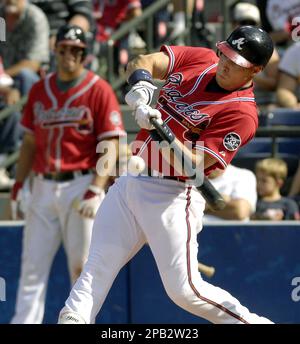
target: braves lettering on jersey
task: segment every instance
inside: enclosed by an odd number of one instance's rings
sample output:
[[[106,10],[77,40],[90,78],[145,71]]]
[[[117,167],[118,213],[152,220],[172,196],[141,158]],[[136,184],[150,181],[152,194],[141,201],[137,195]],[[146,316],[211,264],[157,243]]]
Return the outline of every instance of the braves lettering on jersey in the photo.
[[[56,171],[63,171],[89,169],[95,167],[98,156],[96,149],[98,141],[107,137],[122,136],[126,135],[123,124],[118,103],[109,84],[91,72],[88,72],[81,83],[65,92],[60,91],[56,84],[56,74],[51,74],[33,86],[21,122],[26,131],[33,132],[35,136],[37,146],[33,168],[34,172],[41,173]]]
[[[252,87],[235,91],[211,91],[209,86],[215,79],[218,58],[212,50],[204,48],[173,46],[163,46],[161,50],[169,55],[170,59],[166,81],[159,95],[157,107],[161,112],[163,119],[181,142],[190,141],[195,149],[203,151],[216,159],[217,163],[205,170],[206,175],[211,170],[217,168],[226,168],[236,153],[239,147],[245,145],[254,135],[258,125],[257,110]],[[151,144],[152,139],[146,130],[141,130],[137,136],[137,143],[133,150],[141,155],[151,168],[164,173],[161,162],[162,157],[154,153],[156,146]],[[138,147],[140,141],[145,143]]]

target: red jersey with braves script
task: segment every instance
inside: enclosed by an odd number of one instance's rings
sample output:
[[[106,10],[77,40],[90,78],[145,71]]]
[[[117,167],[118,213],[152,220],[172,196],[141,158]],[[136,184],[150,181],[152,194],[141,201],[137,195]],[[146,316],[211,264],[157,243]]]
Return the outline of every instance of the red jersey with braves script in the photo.
[[[96,21],[97,29],[96,40],[102,42],[108,40],[114,30],[118,28],[122,22],[126,20],[127,15],[128,11],[134,8],[141,8],[141,4],[140,0],[93,0],[94,13],[94,17]]]
[[[218,90],[217,87],[211,87],[215,80],[218,58],[214,51],[206,48],[174,46],[164,46],[160,49],[169,55],[169,64],[165,83],[159,95],[157,107],[161,112],[163,119],[181,142],[191,143],[193,148],[204,152],[216,159],[217,163],[205,170],[205,174],[218,167],[224,169],[230,162],[239,148],[253,138],[258,125],[257,110],[252,87],[235,91]],[[151,143],[151,138],[148,131],[142,129],[137,136],[133,152],[140,154],[151,168],[165,174],[164,169],[155,144]]]
[[[59,90],[56,83],[57,74],[49,74],[45,79],[38,82],[32,87],[23,115],[21,122],[25,130],[33,133],[36,141],[36,150],[33,170],[38,173],[61,171],[68,171],[95,168],[98,157],[96,150],[97,142],[105,138],[126,135],[123,124],[118,103],[112,89],[108,83],[89,71],[80,83],[64,92]]]

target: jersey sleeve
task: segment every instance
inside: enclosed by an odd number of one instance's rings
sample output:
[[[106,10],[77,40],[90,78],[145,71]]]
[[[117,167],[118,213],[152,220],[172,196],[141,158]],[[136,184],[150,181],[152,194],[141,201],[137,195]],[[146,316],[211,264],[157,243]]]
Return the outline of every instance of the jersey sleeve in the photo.
[[[126,136],[126,134],[119,105],[115,95],[112,89],[108,83],[101,79],[97,85],[98,89],[98,93],[96,99],[98,106],[96,110],[95,117],[95,128],[98,141],[109,137]]]
[[[212,166],[206,172],[215,168],[225,169],[236,154],[239,148],[244,145],[254,137],[257,126],[257,121],[251,116],[246,113],[236,112],[238,111],[233,111],[227,114],[221,114],[213,118],[210,124],[200,137],[200,142],[194,147],[197,149],[211,156],[217,160],[216,164]]]
[[[165,78],[169,76],[171,73],[179,71],[183,68],[188,68],[192,66],[206,62],[217,63],[218,59],[215,53],[211,49],[195,47],[171,46],[163,45],[159,51],[164,52],[169,56],[169,63],[167,72]]]

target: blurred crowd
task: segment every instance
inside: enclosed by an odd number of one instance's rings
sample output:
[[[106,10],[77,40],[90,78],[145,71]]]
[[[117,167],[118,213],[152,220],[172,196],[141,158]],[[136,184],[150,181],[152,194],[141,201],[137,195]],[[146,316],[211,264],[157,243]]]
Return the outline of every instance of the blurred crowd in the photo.
[[[71,0],[67,1],[49,0],[5,0],[1,2],[0,15],[6,21],[6,40],[0,43],[0,110],[16,105],[22,97],[28,95],[33,84],[55,70],[55,37],[59,28],[67,23],[81,27],[86,34],[88,49],[84,63],[86,68],[105,78],[107,74],[107,48],[111,35],[126,23],[139,17],[156,1],[152,0]],[[300,0],[281,1],[277,0],[262,0],[258,1],[232,1],[229,11],[231,29],[244,25],[260,26],[270,33],[276,47],[268,66],[254,79],[256,100],[261,112],[274,110],[278,107],[299,110],[300,55]],[[300,168],[295,172],[288,188],[281,190],[287,179],[289,165],[283,159],[270,157],[257,162],[253,171],[231,165],[224,171],[218,170],[211,174],[211,180],[224,196],[228,206],[218,214],[207,208],[206,221],[218,219],[235,220],[263,219],[268,220],[299,220]],[[222,23],[222,12],[215,16],[215,11],[206,11],[208,1],[202,0],[175,0],[153,15],[153,49],[157,49],[162,44],[184,45],[187,41],[193,45],[201,45],[214,49],[214,35],[213,26]],[[148,51],[145,25],[139,25],[114,43],[114,73],[116,77],[121,77],[128,62],[134,55]],[[8,156],[19,148],[23,133],[20,126],[21,112],[16,106],[7,118],[0,120],[0,167]],[[14,166],[7,169],[3,167],[0,170],[0,190],[9,191],[14,182]],[[120,93],[119,102],[124,102]],[[300,115],[295,111],[295,117]]]

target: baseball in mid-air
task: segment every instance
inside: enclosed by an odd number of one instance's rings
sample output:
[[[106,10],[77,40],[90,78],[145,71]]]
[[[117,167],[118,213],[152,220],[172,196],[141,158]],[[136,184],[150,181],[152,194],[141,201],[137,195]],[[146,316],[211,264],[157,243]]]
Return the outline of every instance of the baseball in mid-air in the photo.
[[[145,162],[141,157],[137,156],[133,156],[129,159],[128,164],[128,172],[132,175],[136,176],[143,172],[145,168]]]

